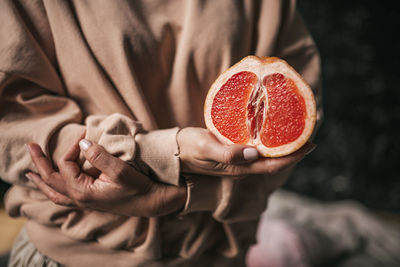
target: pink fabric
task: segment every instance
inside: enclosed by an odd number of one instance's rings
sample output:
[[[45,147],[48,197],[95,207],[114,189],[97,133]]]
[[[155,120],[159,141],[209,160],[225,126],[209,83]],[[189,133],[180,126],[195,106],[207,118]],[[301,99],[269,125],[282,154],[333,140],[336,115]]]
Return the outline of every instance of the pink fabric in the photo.
[[[257,244],[251,247],[247,255],[246,262],[248,267],[290,267],[294,266],[299,267],[305,267],[309,266],[305,258],[305,254],[303,245],[301,242],[299,234],[294,227],[291,227],[288,223],[281,219],[270,218],[265,216],[260,221],[257,234]]]

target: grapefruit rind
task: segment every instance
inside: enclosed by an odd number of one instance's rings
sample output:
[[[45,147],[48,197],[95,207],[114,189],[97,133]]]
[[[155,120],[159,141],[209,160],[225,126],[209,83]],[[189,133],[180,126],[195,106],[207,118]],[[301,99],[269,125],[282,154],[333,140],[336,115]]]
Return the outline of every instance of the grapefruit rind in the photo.
[[[231,76],[242,71],[249,71],[255,73],[260,80],[267,75],[275,73],[281,73],[286,77],[293,80],[297,87],[301,96],[304,98],[305,102],[306,115],[304,128],[302,133],[295,141],[276,147],[267,147],[262,144],[260,140],[251,140],[246,144],[256,147],[260,155],[267,157],[279,157],[291,154],[292,153],[302,147],[308,140],[313,132],[316,120],[316,105],[313,93],[310,87],[298,73],[284,60],[274,57],[267,57],[247,56],[220,75],[210,88],[205,101],[204,108],[204,115],[207,128],[222,142],[228,144],[233,144],[233,142],[221,134],[216,128],[213,123],[211,115],[211,111],[214,98],[219,89],[224,85]]]

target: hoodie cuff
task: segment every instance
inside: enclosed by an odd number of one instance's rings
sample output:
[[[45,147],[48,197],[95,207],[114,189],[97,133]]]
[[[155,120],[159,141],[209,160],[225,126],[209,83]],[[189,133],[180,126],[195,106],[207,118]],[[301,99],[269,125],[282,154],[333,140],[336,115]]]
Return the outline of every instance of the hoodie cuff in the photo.
[[[221,182],[219,177],[198,175],[196,176],[184,176],[186,182],[187,190],[187,199],[184,208],[178,215],[183,216],[189,213],[193,212],[204,211],[208,211],[213,212],[216,208],[218,204],[220,187]]]
[[[154,130],[144,134],[140,133],[135,136],[135,140],[137,144],[137,151],[135,160],[139,160],[145,163],[154,173],[160,181],[166,183],[178,186],[180,185],[180,170],[179,157],[175,156],[178,154],[178,146],[176,140],[176,136],[180,128],[176,127],[175,128],[162,130]]]

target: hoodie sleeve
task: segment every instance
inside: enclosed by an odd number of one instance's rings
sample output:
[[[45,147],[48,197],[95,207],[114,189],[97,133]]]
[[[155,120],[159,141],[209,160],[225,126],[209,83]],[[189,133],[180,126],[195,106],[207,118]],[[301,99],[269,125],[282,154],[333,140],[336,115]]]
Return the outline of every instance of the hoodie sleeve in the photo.
[[[0,6],[1,13],[0,22],[0,74],[0,147],[3,152],[0,156],[0,177],[8,183],[33,186],[23,175],[29,170],[36,170],[24,146],[28,142],[36,142],[43,148],[46,154],[56,162],[77,139],[85,132],[87,138],[104,146],[111,154],[129,162],[147,175],[156,177],[162,181],[178,185],[179,175],[179,159],[173,155],[177,152],[176,137],[177,128],[147,132],[143,130],[140,123],[129,116],[121,114],[97,115],[86,116],[79,103],[67,94],[59,73],[51,31],[45,13],[44,7],[36,1],[25,2],[23,8],[18,1],[1,1]],[[89,164],[85,162],[82,167],[89,168]]]

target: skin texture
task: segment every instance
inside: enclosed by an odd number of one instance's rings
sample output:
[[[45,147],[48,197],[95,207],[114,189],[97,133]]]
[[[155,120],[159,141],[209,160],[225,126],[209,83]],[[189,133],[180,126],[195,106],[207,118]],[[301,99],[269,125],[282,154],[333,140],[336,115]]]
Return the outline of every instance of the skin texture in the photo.
[[[292,154],[278,158],[259,158],[253,161],[246,161],[243,154],[244,148],[252,148],[251,146],[236,144],[230,145],[221,143],[210,131],[202,128],[188,127],[180,131],[177,138],[180,149],[181,169],[182,173],[196,173],[208,175],[214,175],[234,177],[243,177],[249,175],[276,175],[285,170],[292,167],[314,149],[317,145],[308,142],[301,148]]]
[[[54,170],[50,160],[45,157],[40,147],[36,144],[29,144],[28,148],[33,161],[40,173],[36,174],[31,172],[26,175],[50,200],[59,205],[74,205],[122,215],[148,217],[159,216],[171,213],[183,208],[186,198],[186,188],[155,183],[123,161],[106,152],[104,148],[94,143],[83,153],[86,158],[100,173],[96,178],[81,171],[76,161],[80,151],[78,140],[60,160],[57,164],[59,171]]]
[[[82,153],[90,163],[99,171],[99,175],[95,176],[82,172],[76,161],[80,152],[78,139],[69,150],[57,163],[58,171],[53,168],[50,160],[46,158],[39,146],[33,143],[28,145],[28,150],[39,173],[30,172],[25,175],[51,200],[56,204],[69,206],[73,205],[122,215],[147,217],[160,216],[174,212],[182,209],[186,200],[186,188],[163,184],[154,182],[121,160],[111,155],[102,147],[92,142],[87,150]],[[249,161],[244,158],[243,150],[250,146],[242,145],[229,145],[223,144],[211,133],[207,130],[202,128],[189,127],[181,130],[178,134],[177,139],[180,150],[181,170],[182,174],[198,174],[227,176],[235,179],[260,175],[269,176],[268,183],[271,192],[283,184],[282,179],[277,179],[281,173],[288,171],[307,154],[311,152],[316,146],[311,143],[307,143],[301,149],[290,155],[279,158],[261,158]]]

